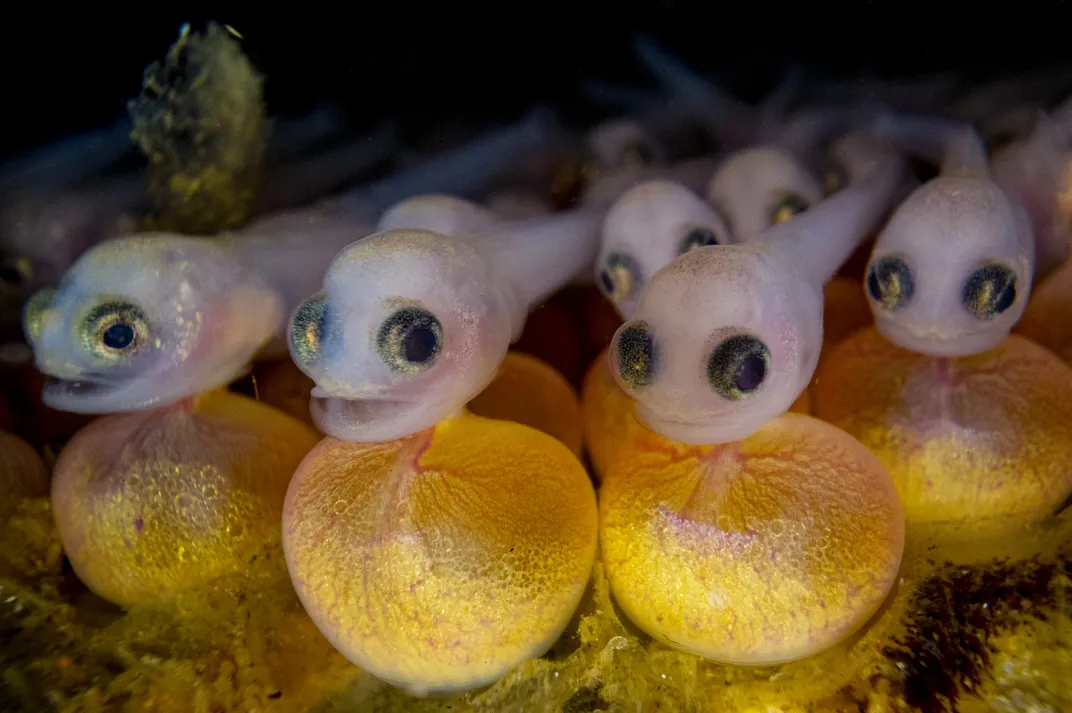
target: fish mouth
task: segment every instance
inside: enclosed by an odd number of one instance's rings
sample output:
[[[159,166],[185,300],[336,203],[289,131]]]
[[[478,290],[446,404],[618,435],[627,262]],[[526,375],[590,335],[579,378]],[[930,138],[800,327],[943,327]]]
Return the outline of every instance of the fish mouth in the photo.
[[[310,401],[310,413],[314,422],[325,434],[341,440],[360,442],[379,442],[393,440],[407,436],[434,424],[436,420],[426,423],[430,417],[426,409],[414,402],[374,397],[353,399],[327,395],[321,389],[313,389]]]
[[[893,319],[876,319],[875,326],[881,335],[899,347],[934,357],[943,358],[963,357],[988,351],[1003,342],[1008,335],[1008,329],[967,331],[943,333],[933,329],[919,329],[901,323]]]
[[[58,410],[81,413],[98,413],[94,400],[115,394],[119,387],[108,383],[83,379],[75,380],[64,379],[46,375],[42,398],[45,405]]]
[[[765,411],[761,411],[745,415],[735,414],[697,414],[694,418],[684,417],[678,412],[650,405],[644,405],[638,402],[635,411],[635,418],[641,426],[670,440],[691,445],[711,445],[738,441],[746,438],[753,434],[765,423],[775,416]]]

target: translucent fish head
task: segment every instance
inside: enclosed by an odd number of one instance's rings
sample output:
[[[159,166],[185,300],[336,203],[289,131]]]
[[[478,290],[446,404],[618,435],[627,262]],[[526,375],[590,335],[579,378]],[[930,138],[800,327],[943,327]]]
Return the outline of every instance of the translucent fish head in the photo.
[[[732,442],[749,436],[767,421],[786,411],[810,381],[818,359],[822,330],[822,295],[818,290],[793,279],[789,270],[752,245],[700,247],[681,256],[654,275],[642,296],[635,317],[623,325],[613,337],[610,355],[611,370],[620,387],[636,400],[637,419],[648,428],[680,443],[706,444]]]
[[[36,366],[51,378],[42,396],[46,404],[59,410],[87,413],[122,412],[163,405],[228,383],[245,372],[254,354],[281,329],[284,317],[279,299],[257,277],[246,272],[223,245],[213,240],[162,234],[146,234],[107,241],[92,248],[74,263],[55,290],[40,291],[26,306],[23,326],[33,348]]]
[[[939,357],[957,357],[980,353],[1001,344],[1021,317],[1029,297],[1033,268],[1033,240],[1024,211],[989,180],[976,178],[938,177],[921,186],[895,211],[877,241],[865,275],[865,288],[879,332],[902,348]]]
[[[377,233],[344,249],[336,257],[325,277],[323,291],[307,299],[294,311],[289,328],[289,347],[296,364],[316,382],[310,409],[322,431],[342,440],[369,442],[393,440],[427,428],[457,412],[495,377],[510,343],[512,306],[499,285],[498,277],[473,242],[420,229],[395,229]]]

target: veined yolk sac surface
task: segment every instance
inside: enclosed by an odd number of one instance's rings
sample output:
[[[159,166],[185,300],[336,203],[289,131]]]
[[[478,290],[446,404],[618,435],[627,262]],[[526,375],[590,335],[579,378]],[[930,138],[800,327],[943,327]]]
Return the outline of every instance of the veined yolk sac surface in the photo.
[[[936,536],[1001,536],[1033,526],[1056,510],[1072,491],[1072,370],[1050,351],[1014,334],[998,347],[971,357],[938,359],[901,349],[884,340],[875,329],[866,329],[840,344],[822,366],[815,391],[816,415],[849,432],[878,457],[888,469],[900,494],[909,527],[937,528]]]
[[[165,591],[195,586],[245,567],[252,556],[280,538],[280,518],[287,485],[299,462],[318,441],[315,432],[288,416],[254,401],[220,390],[163,408],[101,417],[79,432],[59,455],[52,484],[53,509],[63,545],[78,577],[99,596],[123,606],[145,601]]]
[[[904,549],[904,519],[893,483],[878,459],[844,432],[809,416],[785,413],[743,441],[716,446],[685,446],[644,430],[606,474],[600,494],[602,554],[612,592],[626,614],[644,631],[666,644],[718,661],[739,664],[774,664],[798,659],[823,651],[855,633],[876,612],[894,584]]]
[[[390,443],[355,443],[326,438],[304,459],[290,486],[284,512],[284,546],[289,570],[301,600],[319,629],[350,660],[373,675],[414,692],[464,690],[492,682],[526,660],[542,655],[562,632],[580,601],[595,560],[597,529],[596,497],[582,465],[566,446],[546,434],[515,423],[486,419],[465,412],[424,431]]]

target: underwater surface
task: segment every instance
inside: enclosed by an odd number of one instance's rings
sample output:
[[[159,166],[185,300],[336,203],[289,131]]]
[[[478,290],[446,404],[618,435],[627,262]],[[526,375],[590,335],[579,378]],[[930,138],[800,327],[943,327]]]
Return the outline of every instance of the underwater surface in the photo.
[[[709,41],[720,11],[664,3],[582,19],[570,6],[428,10],[385,8],[385,19],[357,28],[314,6],[166,10],[126,27],[68,17],[34,52],[94,64],[99,81],[74,82],[62,97],[31,70],[11,80],[25,110],[0,152],[0,711],[318,712],[423,711],[1072,712],[1072,100],[1072,58],[1059,40],[1065,8],[960,37],[952,20],[927,51],[910,51],[902,37],[920,30],[918,13],[880,6],[844,12],[844,22],[884,33],[789,33],[752,20],[720,44]],[[1033,38],[1034,54],[994,57],[997,38]]]

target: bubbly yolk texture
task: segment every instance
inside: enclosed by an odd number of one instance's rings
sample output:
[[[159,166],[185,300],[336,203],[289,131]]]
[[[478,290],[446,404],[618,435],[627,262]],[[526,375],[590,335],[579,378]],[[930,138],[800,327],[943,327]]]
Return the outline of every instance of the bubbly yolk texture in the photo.
[[[377,677],[414,692],[461,690],[492,682],[520,663],[543,654],[562,632],[580,601],[595,560],[597,529],[596,497],[582,465],[566,446],[544,433],[515,423],[488,419],[465,413],[412,436],[387,443],[354,443],[325,438],[302,463],[291,482],[284,510],[283,535],[288,568],[302,602],[319,629],[348,659]]]
[[[938,359],[901,349],[886,341],[873,328],[859,332],[838,347],[822,367],[815,393],[816,415],[848,431],[877,456],[889,470],[903,502],[908,526],[936,526],[952,535],[999,534],[1030,527],[1055,510],[1072,490],[1072,370],[1051,352],[1016,334],[995,349],[968,358]]]
[[[582,418],[577,394],[561,374],[540,359],[518,352],[508,352],[497,377],[467,406],[472,413],[488,418],[517,422],[532,427],[556,438],[568,447],[577,457],[581,457],[583,436]]]
[[[162,409],[105,416],[78,433],[60,454],[52,484],[53,511],[64,548],[78,577],[99,596],[121,605],[131,605],[170,590],[194,586],[242,568],[258,550],[279,537],[281,512],[288,482],[301,459],[317,442],[316,434],[292,418],[244,397],[217,391]]]
[[[626,614],[644,631],[667,644],[718,661],[741,664],[768,664],[794,660],[822,651],[854,633],[875,613],[894,584],[904,547],[904,523],[895,488],[880,462],[844,432],[809,416],[786,414],[772,421],[742,442],[720,446],[684,446],[646,431],[640,434],[607,473],[600,494],[602,555],[612,591]]]
[[[16,505],[20,499],[45,496],[49,493],[49,473],[46,465],[34,449],[24,441],[13,435],[0,430],[0,508],[0,517],[4,516],[10,508]]]
[[[589,369],[583,383],[581,400],[585,443],[592,462],[595,477],[600,480],[610,468],[614,461],[625,449],[628,442],[638,431],[645,430],[635,418],[635,401],[622,390],[615,381],[608,365],[609,346],[598,356]],[[806,414],[810,413],[811,403],[809,390],[805,389],[790,408],[790,412]]]

